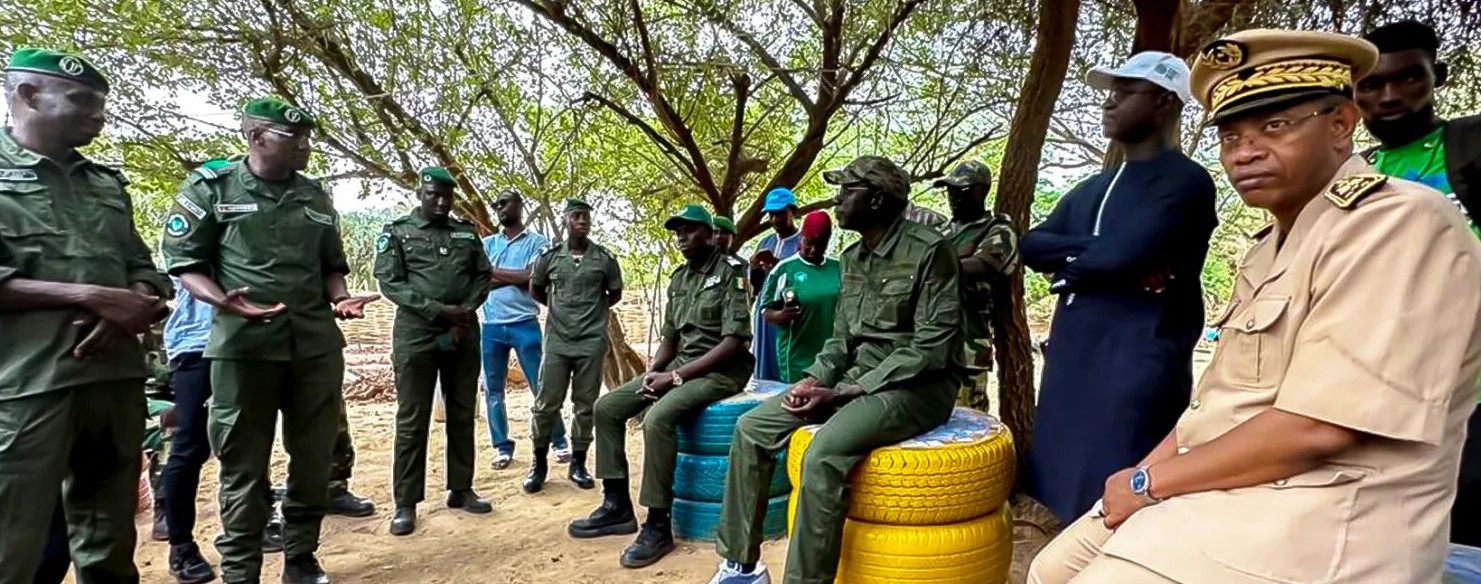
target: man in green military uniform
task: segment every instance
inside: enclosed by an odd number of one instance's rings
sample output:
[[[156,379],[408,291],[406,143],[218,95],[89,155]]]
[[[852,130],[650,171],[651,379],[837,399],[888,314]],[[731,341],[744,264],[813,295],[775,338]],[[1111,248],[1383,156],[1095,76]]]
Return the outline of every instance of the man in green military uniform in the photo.
[[[350,296],[346,287],[347,264],[331,199],[319,183],[300,174],[307,164],[315,121],[311,114],[280,99],[268,97],[247,103],[241,131],[248,144],[248,156],[218,171],[194,172],[184,183],[164,227],[163,248],[169,269],[195,297],[215,308],[216,314],[204,356],[211,361],[210,442],[220,464],[220,511],[224,533],[216,540],[225,582],[256,582],[260,579],[262,531],[268,520],[266,475],[279,411],[283,417],[284,446],[290,457],[283,510],[285,566],[282,581],[296,584],[329,582],[315,557],[322,520],[328,504],[328,483],[338,419],[342,413],[343,337],[334,319],[362,318],[365,305],[379,296]]]
[[[734,241],[738,236],[738,229],[731,218],[722,216],[717,216],[713,219],[715,228],[713,238],[714,245],[727,254],[733,254]]]
[[[531,273],[531,293],[534,300],[549,307],[545,338],[545,354],[539,380],[541,386],[532,409],[534,460],[523,486],[526,493],[539,492],[548,472],[546,457],[561,407],[569,390],[573,407],[571,442],[573,452],[567,477],[581,489],[591,489],[596,484],[586,469],[587,452],[592,441],[593,409],[602,385],[601,373],[608,342],[607,329],[611,307],[621,302],[623,285],[621,268],[616,258],[603,246],[590,241],[592,207],[584,201],[570,198],[565,206],[566,240],[541,254]]]
[[[943,234],[955,249],[960,266],[960,285],[962,298],[965,354],[963,361],[973,373],[972,382],[963,388],[963,392],[986,391],[986,372],[992,370],[993,358],[991,326],[994,296],[1007,293],[1008,278],[1017,272],[1019,264],[1017,245],[1019,235],[1007,215],[988,213],[985,201],[991,190],[992,173],[986,164],[976,161],[966,161],[957,166],[950,174],[935,182],[936,187],[946,189],[951,213],[951,222]]]
[[[746,346],[751,336],[745,262],[733,258],[712,245],[713,218],[701,205],[689,205],[665,223],[687,263],[674,271],[668,288],[661,343],[646,374],[601,397],[594,408],[597,451],[596,473],[603,482],[604,502],[587,517],[572,522],[567,530],[576,539],[633,533],[637,526],[628,488],[625,430],[628,420],[647,410],[643,420],[644,447],[643,474],[639,503],[649,508],[648,518],[635,543],[623,551],[621,565],[632,568],[650,565],[675,549],[670,521],[677,448],[677,427],[681,421],[720,400],[742,391],[755,363]]]
[[[734,432],[719,529],[718,552],[724,559],[712,582],[727,584],[770,582],[766,567],[758,564],[767,493],[777,454],[786,447],[793,432],[805,424],[823,422],[802,461],[805,481],[799,488],[796,517],[786,564],[786,583],[821,584],[834,582],[847,507],[847,475],[857,462],[875,448],[916,436],[947,421],[966,373],[961,360],[961,309],[958,291],[958,260],[950,244],[931,228],[903,218],[910,188],[909,177],[888,159],[864,155],[841,170],[824,173],[825,180],[839,186],[836,212],[840,226],[859,233],[861,239],[842,255],[843,287],[833,334],[802,381],[741,417]]]
[[[18,49],[12,53],[5,71],[5,90],[13,126],[0,132],[0,327],[8,347],[0,355],[0,526],[0,584],[30,584],[40,558],[58,496],[64,498],[76,576],[81,584],[140,581],[133,559],[136,536],[133,522],[145,411],[145,356],[137,336],[166,314],[162,298],[169,293],[136,229],[122,174],[84,158],[76,149],[92,142],[103,129],[109,84],[105,76],[83,57],[44,49]]]
[[[493,507],[472,491],[477,380],[480,372],[480,337],[475,309],[484,302],[492,285],[492,268],[480,242],[475,224],[450,218],[457,185],[449,170],[433,166],[420,171],[419,208],[385,226],[377,241],[375,275],[382,293],[398,306],[393,331],[393,361],[396,379],[398,408],[393,462],[396,511],[389,530],[394,535],[407,535],[416,529],[416,504],[425,499],[427,443],[435,389],[440,379],[447,405],[446,479],[450,493],[446,505],[477,514],[489,514]]]

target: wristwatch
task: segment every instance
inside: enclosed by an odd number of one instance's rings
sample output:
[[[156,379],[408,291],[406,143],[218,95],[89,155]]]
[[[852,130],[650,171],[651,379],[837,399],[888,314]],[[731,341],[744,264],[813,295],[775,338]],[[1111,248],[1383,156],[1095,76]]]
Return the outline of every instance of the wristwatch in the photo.
[[[1130,478],[1130,485],[1132,492],[1143,500],[1147,505],[1154,505],[1161,502],[1162,500],[1153,496],[1150,491],[1150,487],[1151,479],[1146,467],[1138,467]]]
[[[683,385],[684,381],[676,370],[670,372],[671,376],[672,382],[673,387],[678,387]]]

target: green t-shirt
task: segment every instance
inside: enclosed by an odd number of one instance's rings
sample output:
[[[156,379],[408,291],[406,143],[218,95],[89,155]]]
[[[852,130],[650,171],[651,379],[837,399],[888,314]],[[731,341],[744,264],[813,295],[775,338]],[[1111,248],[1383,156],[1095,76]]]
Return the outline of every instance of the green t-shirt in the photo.
[[[1403,146],[1390,149],[1380,148],[1375,155],[1375,168],[1381,173],[1385,175],[1421,183],[1441,192],[1465,214],[1465,209],[1455,194],[1450,184],[1446,162],[1446,150],[1444,136],[1445,127],[1441,126],[1425,137]],[[1481,227],[1477,226],[1476,218],[1470,218],[1472,232],[1481,238]],[[1481,393],[1478,393],[1478,403],[1481,403]]]
[[[769,308],[780,308],[787,290],[795,292],[802,311],[800,317],[787,325],[777,327],[778,332],[777,355],[783,382],[794,383],[805,377],[805,370],[812,365],[825,342],[832,336],[837,303],[841,290],[842,277],[840,264],[836,259],[826,258],[819,266],[808,263],[799,254],[783,259],[768,276],[760,297],[762,304]]]

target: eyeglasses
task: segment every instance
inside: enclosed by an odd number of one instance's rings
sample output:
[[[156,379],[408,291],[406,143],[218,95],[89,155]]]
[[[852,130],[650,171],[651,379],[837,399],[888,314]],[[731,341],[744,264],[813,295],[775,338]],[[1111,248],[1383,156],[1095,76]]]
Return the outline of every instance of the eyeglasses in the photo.
[[[306,145],[312,143],[312,137],[311,133],[296,133],[269,126],[262,126],[263,130],[281,138],[285,141],[301,145]]]
[[[865,183],[850,183],[839,185],[838,193],[834,197],[835,204],[841,204],[847,197],[851,193],[867,193],[872,191],[872,187]]]
[[[1219,133],[1220,147],[1229,148],[1237,147],[1247,140],[1258,143],[1268,143],[1279,142],[1289,137],[1301,126],[1313,119],[1331,114],[1336,111],[1337,106],[1333,105],[1295,118],[1278,117],[1266,120],[1256,132],[1250,133],[1227,131]]]

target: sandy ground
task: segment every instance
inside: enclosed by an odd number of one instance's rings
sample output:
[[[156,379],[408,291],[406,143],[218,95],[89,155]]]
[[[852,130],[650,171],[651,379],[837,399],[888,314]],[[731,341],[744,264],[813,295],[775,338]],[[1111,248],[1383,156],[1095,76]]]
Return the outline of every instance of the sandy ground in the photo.
[[[654,567],[634,571],[619,567],[618,557],[633,536],[579,541],[566,536],[566,522],[587,513],[600,502],[599,490],[581,491],[564,479],[564,466],[554,465],[547,489],[533,496],[523,494],[520,484],[529,461],[529,408],[532,396],[523,384],[510,386],[507,403],[512,431],[519,444],[514,466],[501,472],[491,469],[492,452],[482,411],[475,427],[479,445],[475,489],[496,506],[493,515],[475,516],[444,508],[442,424],[433,424],[428,471],[429,500],[419,506],[419,530],[409,537],[392,537],[387,530],[392,507],[390,472],[395,407],[393,403],[351,403],[350,418],[358,457],[352,488],[357,494],[374,499],[378,513],[370,518],[329,517],[325,520],[319,559],[336,583],[436,584],[467,583],[569,584],[704,583],[712,575],[718,560],[712,544],[680,542],[679,549]],[[213,565],[219,559],[210,543],[218,531],[215,461],[206,464],[198,501],[197,540]],[[141,540],[136,557],[144,583],[169,584],[166,543]],[[1015,530],[1014,583],[1021,583],[1026,564],[1047,541],[1047,534],[1026,524]],[[375,354],[350,359],[350,371],[384,379],[385,360]],[[785,539],[765,543],[762,556],[779,582],[786,553]],[[1041,525],[1054,523],[1040,507],[1017,505],[1014,518]],[[640,473],[642,442],[635,430],[629,432],[628,447],[634,473]],[[262,581],[275,582],[281,572],[281,554],[267,556]],[[272,464],[276,482],[284,476],[287,458],[280,449]],[[139,533],[147,537],[150,517],[145,512],[138,517]],[[1208,354],[1200,352],[1195,360],[1199,373],[1207,362]]]

